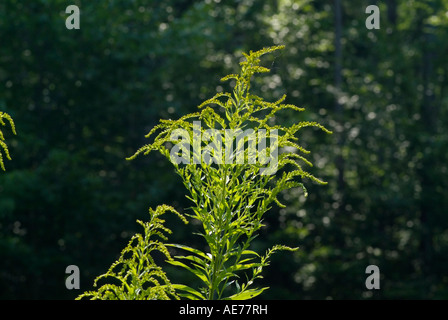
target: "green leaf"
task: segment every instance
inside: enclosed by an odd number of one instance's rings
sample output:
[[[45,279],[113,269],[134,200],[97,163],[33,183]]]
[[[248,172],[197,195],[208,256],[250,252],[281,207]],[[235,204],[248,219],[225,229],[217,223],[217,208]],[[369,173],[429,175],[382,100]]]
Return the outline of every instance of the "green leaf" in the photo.
[[[183,259],[187,260],[192,261],[193,265],[194,265],[198,268],[202,269],[202,270],[206,271],[206,267],[208,266],[207,261],[202,260],[198,257],[189,255],[191,256],[175,256],[176,259]]]
[[[167,260],[167,263],[177,266],[181,267],[189,271],[195,275],[200,279],[206,284],[210,284],[209,283],[207,276],[201,271],[197,269],[191,267],[179,261],[171,260]]]
[[[263,287],[265,288],[255,289],[248,289],[224,299],[225,300],[246,300],[251,299],[257,296],[270,287]]]
[[[189,299],[192,300],[197,300],[201,299],[202,300],[206,300],[204,296],[199,292],[196,290],[186,285],[178,284],[172,284],[172,287],[177,290],[185,291],[187,293],[178,293],[178,295]]]
[[[239,263],[237,264],[232,266],[227,269],[232,272],[238,271],[255,268],[256,267],[262,266],[262,264],[260,263],[255,263],[245,264]]]
[[[242,255],[246,255],[250,254],[255,255],[258,257],[260,257],[260,256],[257,252],[250,250],[244,250],[242,253]]]
[[[176,248],[185,250],[190,252],[196,254],[206,260],[211,261],[211,257],[208,255],[199,250],[188,246],[177,244],[164,244],[169,247],[174,247]]]

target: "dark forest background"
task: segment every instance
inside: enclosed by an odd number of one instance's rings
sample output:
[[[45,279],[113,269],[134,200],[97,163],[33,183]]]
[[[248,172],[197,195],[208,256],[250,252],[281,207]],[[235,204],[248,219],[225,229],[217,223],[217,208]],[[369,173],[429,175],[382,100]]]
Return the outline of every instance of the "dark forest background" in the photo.
[[[197,105],[228,86],[218,79],[237,70],[243,52],[283,43],[286,49],[262,60],[273,71],[256,79],[255,90],[267,100],[275,101],[286,92],[287,102],[306,108],[306,113],[284,114],[276,119],[288,125],[303,120],[318,121],[335,132],[331,137],[311,128],[302,132],[301,143],[311,151],[312,173],[329,182],[324,186],[308,183],[309,195],[307,199],[299,189],[282,194],[286,209],[273,208],[266,216],[266,227],[254,246],[260,251],[278,243],[301,247],[296,253],[277,253],[260,284],[272,287],[260,297],[268,299],[448,299],[448,55],[448,0],[379,1],[317,0],[157,1],[127,0],[104,1],[6,0],[0,1],[0,109],[14,117],[18,136],[3,129],[13,161],[6,161],[6,172],[0,172],[0,299],[72,299],[92,286],[94,278],[107,270],[134,233],[142,231],[135,219],[148,220],[148,208],[166,203],[182,211],[189,206],[183,186],[170,163],[156,153],[129,162],[124,160],[146,142],[144,136],[160,119],[176,118],[194,111]],[[174,230],[170,242],[196,241],[191,232],[194,225],[184,227],[174,219],[167,221]],[[65,289],[65,268],[73,263],[81,270],[81,291]],[[81,29],[67,30],[65,8],[74,3],[81,9]],[[381,271],[381,290],[367,290],[365,268],[374,263]],[[380,6],[380,30],[365,28],[367,5]]]

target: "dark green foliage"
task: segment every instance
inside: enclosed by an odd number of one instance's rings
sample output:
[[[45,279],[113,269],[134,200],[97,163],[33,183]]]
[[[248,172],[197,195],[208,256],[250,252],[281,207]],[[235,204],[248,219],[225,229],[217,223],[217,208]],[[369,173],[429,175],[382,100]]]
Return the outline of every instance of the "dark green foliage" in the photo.
[[[276,115],[276,122],[288,127],[300,121],[318,121],[335,132],[331,137],[314,130],[302,130],[301,146],[314,152],[307,158],[316,165],[308,170],[329,183],[324,187],[308,184],[309,197],[294,189],[280,193],[278,198],[287,208],[272,208],[252,245],[257,252],[264,252],[278,242],[301,249],[293,253],[274,255],[257,284],[271,287],[258,297],[294,299],[448,298],[448,234],[448,183],[447,95],[448,7],[446,1],[342,1],[342,49],[340,90],[335,90],[335,1],[205,1],[71,1],[81,8],[81,30],[65,29],[65,0],[35,1],[0,0],[0,109],[14,119],[18,135],[12,134],[8,120],[2,128],[13,161],[4,161],[7,170],[0,175],[0,298],[5,299],[75,299],[81,292],[64,288],[65,266],[75,264],[81,268],[81,291],[90,290],[96,275],[104,273],[140,227],[134,220],[147,220],[147,205],[169,203],[181,213],[189,204],[181,178],[173,173],[172,165],[157,153],[128,162],[124,159],[145,143],[144,135],[162,119],[177,119],[190,112],[205,99],[225,90],[216,75],[237,73],[237,59],[250,49],[282,44],[287,48],[265,59],[271,73],[254,79],[253,93],[274,102],[288,92],[288,103],[305,107],[305,111],[284,110]],[[190,237],[191,230],[200,227],[192,223],[186,226],[167,214],[167,223],[174,231],[169,240],[206,251],[200,237]],[[365,29],[365,8],[375,2],[381,11],[381,30]],[[365,267],[376,263],[381,271],[381,290],[365,289]],[[184,279],[190,275],[174,267],[166,269],[171,280]],[[342,183],[338,185],[339,170],[342,166]],[[337,98],[342,111],[334,110]],[[344,166],[336,165],[340,155]]]

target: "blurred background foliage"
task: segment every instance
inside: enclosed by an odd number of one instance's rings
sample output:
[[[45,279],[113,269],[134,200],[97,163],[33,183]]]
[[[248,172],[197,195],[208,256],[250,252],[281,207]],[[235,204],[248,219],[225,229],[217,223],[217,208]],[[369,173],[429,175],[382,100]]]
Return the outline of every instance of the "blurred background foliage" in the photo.
[[[271,287],[261,298],[273,299],[448,299],[448,181],[447,177],[448,123],[448,0],[376,1],[269,0],[142,1],[138,0],[90,1],[37,0],[33,1],[2,0],[0,6],[0,109],[14,117],[18,136],[5,132],[13,161],[6,161],[6,173],[0,173],[0,299],[72,299],[92,286],[94,277],[105,272],[135,232],[142,232],[135,219],[147,220],[148,208],[166,203],[182,211],[189,206],[181,182],[168,162],[156,154],[129,162],[124,159],[145,143],[144,135],[162,118],[175,118],[194,111],[197,105],[225,87],[218,79],[237,70],[241,52],[278,44],[287,45],[284,51],[263,61],[273,72],[257,79],[254,90],[268,100],[276,100],[284,93],[288,94],[287,102],[307,108],[306,113],[279,115],[276,120],[290,125],[301,120],[317,120],[336,132],[330,137],[312,129],[302,131],[301,143],[312,151],[313,173],[329,182],[327,186],[308,184],[309,196],[306,200],[299,189],[282,194],[286,209],[273,208],[266,218],[266,227],[255,244],[258,251],[279,243],[300,247],[299,252],[278,254],[266,270],[263,284]],[[173,219],[171,241],[192,244],[201,239],[190,235],[195,225],[184,227]],[[72,263],[81,269],[81,291],[65,289],[65,268]],[[365,289],[365,267],[375,263],[381,270],[381,290]],[[81,30],[67,30],[65,7],[71,3],[81,7]],[[381,29],[367,30],[365,8],[372,3],[380,7]],[[188,282],[189,276],[172,272],[173,276]]]

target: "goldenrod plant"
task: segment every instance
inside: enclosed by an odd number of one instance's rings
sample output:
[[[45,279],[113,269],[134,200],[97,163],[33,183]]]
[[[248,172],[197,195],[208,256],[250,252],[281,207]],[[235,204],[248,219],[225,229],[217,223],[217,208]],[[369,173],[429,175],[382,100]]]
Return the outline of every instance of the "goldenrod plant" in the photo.
[[[14,122],[10,115],[6,113],[0,111],[0,125],[5,127],[6,123],[5,121],[6,119],[9,123],[11,127],[13,134],[16,134],[16,130],[15,127]],[[5,144],[5,139],[3,133],[0,128],[0,146],[3,150],[8,160],[12,160],[11,159],[8,147],[6,143]],[[5,171],[6,171],[1,150],[0,151],[0,166],[4,172]]]
[[[100,276],[97,280],[107,277],[113,278],[118,284],[105,284],[97,290],[80,296],[101,299],[141,298],[146,299],[158,298],[215,299],[243,300],[256,297],[268,288],[256,286],[256,280],[262,277],[263,268],[269,265],[271,255],[280,250],[294,251],[298,249],[278,244],[263,254],[253,250],[251,245],[263,225],[263,218],[273,203],[285,207],[277,198],[283,190],[299,187],[307,194],[304,184],[305,179],[321,184],[326,183],[305,170],[303,165],[313,165],[305,156],[310,152],[298,144],[297,132],[305,127],[316,127],[326,132],[332,133],[319,123],[302,121],[289,127],[271,124],[271,120],[280,110],[291,109],[298,112],[305,110],[291,104],[284,104],[286,95],[273,103],[251,93],[251,79],[254,74],[271,71],[259,65],[263,55],[282,49],[282,45],[244,54],[245,60],[241,62],[241,73],[225,76],[222,81],[231,80],[234,84],[232,92],[221,92],[200,104],[198,112],[186,115],[177,120],[162,120],[145,136],[153,141],[140,148],[129,160],[155,150],[170,160],[188,192],[187,198],[193,202],[190,211],[181,215],[171,207],[163,206],[151,211],[151,221],[145,225],[145,234],[134,237],[119,259],[105,275]],[[204,251],[181,244],[163,244],[153,237],[161,236],[160,231],[169,232],[159,218],[160,212],[168,209],[184,219],[195,219],[200,222],[201,230],[198,234],[202,237],[208,250]],[[202,285],[198,287],[171,283],[162,270],[151,257],[152,250],[158,250],[164,253],[169,264],[182,268],[198,277]],[[172,257],[166,248],[171,248],[186,254]],[[119,274],[114,270],[121,267]],[[130,253],[132,258],[125,258]]]
[[[155,251],[161,253],[170,261],[174,261],[166,246],[159,240],[168,241],[167,237],[172,231],[163,225],[165,221],[160,218],[167,211],[175,213],[186,223],[185,217],[181,215],[172,207],[165,205],[160,205],[155,210],[149,209],[150,217],[148,222],[137,221],[144,229],[144,235],[140,234],[134,235],[127,246],[122,252],[120,258],[112,264],[108,271],[95,279],[94,286],[97,286],[99,281],[105,281],[106,283],[100,286],[97,291],[88,291],[79,296],[78,299],[85,298],[107,300],[136,300],[149,299],[160,300],[179,299],[174,287],[169,280],[161,267],[156,264],[152,256]]]

